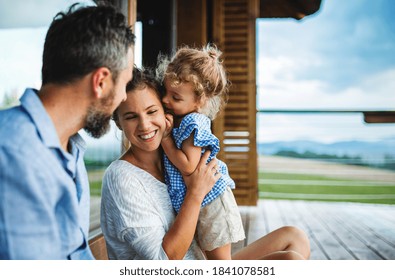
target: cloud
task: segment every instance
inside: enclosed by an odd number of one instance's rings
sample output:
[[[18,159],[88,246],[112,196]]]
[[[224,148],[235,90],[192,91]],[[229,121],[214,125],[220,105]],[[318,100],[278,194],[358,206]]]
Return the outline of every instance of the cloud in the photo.
[[[360,83],[345,87],[334,93],[328,81],[322,80],[301,80],[292,75],[292,71],[279,77],[278,73],[285,72],[286,69],[292,68],[292,63],[288,63],[280,59],[279,63],[275,60],[267,60],[266,64],[269,69],[267,75],[262,74],[258,79],[258,108],[295,109],[336,109],[359,110],[374,109],[378,110],[382,109],[395,109],[395,66],[391,69],[382,71],[366,77]],[[271,64],[275,65],[273,72],[269,70]]]
[[[8,91],[16,89],[20,94],[24,91],[25,87],[33,87],[40,88],[41,82],[42,49],[47,28],[32,28],[30,29],[14,29],[0,30],[0,52],[8,55],[1,56],[0,61],[1,68],[0,71],[0,102],[5,91]]]
[[[365,0],[342,1],[338,0],[323,1],[320,12],[315,16],[306,18],[302,23],[289,20],[258,20],[258,44],[259,48],[258,59],[265,58],[277,59],[277,63],[288,59],[297,69],[291,68],[295,79],[306,80],[325,80],[334,94],[359,83],[379,71],[391,69],[395,64],[395,24],[390,11],[395,12],[395,2],[388,0],[379,0],[375,1]],[[283,73],[276,73],[279,77],[288,75],[286,69],[282,69]]]
[[[366,110],[395,109],[395,24],[393,17],[395,10],[395,2],[388,0],[352,0],[348,1],[334,0],[323,1],[323,5],[319,13],[300,22],[292,20],[258,20],[258,47],[257,76],[258,93],[257,98],[259,109]],[[266,114],[258,114],[257,137],[259,142],[291,140],[313,140],[325,142],[332,142],[342,140],[377,140],[394,135],[394,124],[364,124],[362,113],[330,114]]]
[[[257,127],[257,142],[264,142],[286,141],[303,140],[312,140],[320,142],[329,143],[340,141],[358,140],[375,141],[387,138],[394,137],[394,124],[367,124],[363,122],[363,113],[325,114],[284,114],[262,113],[258,114]]]
[[[95,5],[93,1],[89,0],[13,0],[11,1],[3,0],[0,3],[0,28],[28,28],[48,26],[51,22],[54,16],[60,11],[65,11],[72,3],[78,2],[84,5]]]
[[[348,1],[332,0],[323,2],[320,12],[316,15],[298,23],[293,20],[258,20],[258,52],[257,75],[259,108],[310,108],[377,109],[386,108],[394,103],[395,82],[395,23],[389,11],[395,11],[395,2],[388,0],[354,0]]]

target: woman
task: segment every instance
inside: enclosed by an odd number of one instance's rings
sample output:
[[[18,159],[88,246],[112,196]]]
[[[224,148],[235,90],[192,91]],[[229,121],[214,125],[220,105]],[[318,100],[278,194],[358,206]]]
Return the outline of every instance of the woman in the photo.
[[[127,100],[120,105],[114,114],[114,119],[118,127],[123,131],[131,146],[121,157],[110,165],[104,174],[102,193],[101,224],[106,241],[109,259],[205,259],[194,238],[195,232],[201,204],[205,196],[211,189],[221,175],[216,172],[218,163],[215,159],[206,164],[210,152],[205,153],[194,172],[189,176],[183,176],[187,189],[185,199],[177,216],[173,210],[164,180],[162,160],[163,154],[160,146],[162,138],[171,123],[171,115],[166,115],[162,106],[159,91],[159,85],[150,72],[135,69],[133,73],[133,80],[127,85]],[[270,233],[233,255],[232,259],[305,259],[309,257],[310,252],[308,239],[304,233],[294,227],[284,227]]]

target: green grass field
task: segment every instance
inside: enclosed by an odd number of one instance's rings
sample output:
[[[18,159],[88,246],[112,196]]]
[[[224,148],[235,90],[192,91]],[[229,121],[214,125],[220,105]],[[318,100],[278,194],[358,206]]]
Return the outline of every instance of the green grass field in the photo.
[[[345,179],[339,179],[318,175],[295,174],[285,173],[276,173],[260,172],[258,176],[259,178],[259,198],[302,200],[333,201],[341,201],[386,204],[395,204],[395,182],[391,183],[387,183],[370,181]],[[90,176],[90,187],[92,196],[101,196],[101,191],[102,177],[98,171],[93,171],[97,174]]]
[[[281,199],[297,199],[308,200],[331,201],[342,201],[370,203],[395,204],[395,183],[388,183],[369,181],[345,179],[339,179],[322,176],[301,174],[279,173],[265,173],[259,172],[259,190],[260,198]]]
[[[90,192],[92,196],[100,196],[101,194],[101,189],[102,181],[91,181],[90,184]]]

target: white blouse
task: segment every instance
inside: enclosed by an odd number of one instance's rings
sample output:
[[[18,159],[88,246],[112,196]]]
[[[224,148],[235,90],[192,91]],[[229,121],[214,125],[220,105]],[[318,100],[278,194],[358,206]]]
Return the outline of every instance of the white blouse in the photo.
[[[175,214],[169,196],[166,185],[158,180],[150,174],[126,161],[120,160],[115,160],[107,169],[104,175],[102,189],[101,212],[101,226],[106,242],[109,259],[161,260],[168,258],[162,246],[163,238],[175,220]],[[203,254],[194,239],[184,258],[185,259],[204,259]]]

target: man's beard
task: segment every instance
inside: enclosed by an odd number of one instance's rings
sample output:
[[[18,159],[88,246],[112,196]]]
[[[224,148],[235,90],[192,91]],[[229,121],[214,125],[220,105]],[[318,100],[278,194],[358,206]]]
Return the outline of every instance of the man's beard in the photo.
[[[86,123],[84,129],[88,134],[94,138],[100,138],[108,132],[110,128],[110,122],[112,114],[107,112],[108,108],[112,107],[114,99],[114,91],[112,91],[110,95],[106,98],[101,101],[99,106],[92,105],[88,108],[88,112],[86,118]]]

